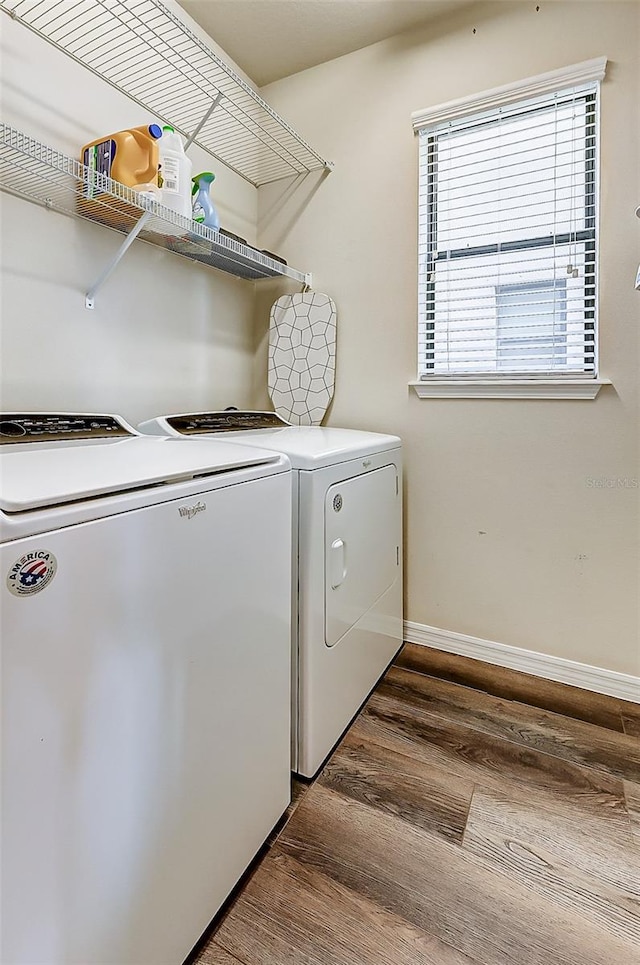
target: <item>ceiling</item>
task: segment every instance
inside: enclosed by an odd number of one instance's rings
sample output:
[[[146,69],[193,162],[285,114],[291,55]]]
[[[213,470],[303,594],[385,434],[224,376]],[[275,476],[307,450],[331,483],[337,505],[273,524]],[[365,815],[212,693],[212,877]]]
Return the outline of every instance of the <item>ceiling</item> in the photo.
[[[468,0],[177,0],[180,4],[199,24],[253,80],[259,87],[439,18],[457,8],[468,5]]]

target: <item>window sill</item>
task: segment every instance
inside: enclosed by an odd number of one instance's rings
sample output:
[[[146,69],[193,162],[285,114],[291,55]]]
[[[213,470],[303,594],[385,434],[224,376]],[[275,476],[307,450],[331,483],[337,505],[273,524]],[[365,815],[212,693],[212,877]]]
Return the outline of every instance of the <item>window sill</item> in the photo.
[[[409,382],[409,385],[421,399],[466,398],[489,399],[499,399],[594,400],[603,386],[612,384],[609,379],[577,379],[433,379]]]

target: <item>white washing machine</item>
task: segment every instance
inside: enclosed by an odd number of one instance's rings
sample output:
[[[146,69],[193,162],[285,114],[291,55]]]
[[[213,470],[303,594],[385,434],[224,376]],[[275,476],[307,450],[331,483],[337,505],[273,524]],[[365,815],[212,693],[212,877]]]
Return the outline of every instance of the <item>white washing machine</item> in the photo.
[[[181,965],[289,803],[290,790],[291,474],[286,457],[247,447],[143,437],[116,416],[10,414],[0,420],[0,510],[2,709],[2,932],[0,961],[13,965]]]
[[[291,426],[272,412],[228,411],[165,416],[140,424],[140,430],[177,437],[224,439],[287,454],[293,466],[293,574],[299,590],[294,596],[293,638],[293,770],[307,778],[314,775],[402,645],[402,444],[397,436],[335,428]]]

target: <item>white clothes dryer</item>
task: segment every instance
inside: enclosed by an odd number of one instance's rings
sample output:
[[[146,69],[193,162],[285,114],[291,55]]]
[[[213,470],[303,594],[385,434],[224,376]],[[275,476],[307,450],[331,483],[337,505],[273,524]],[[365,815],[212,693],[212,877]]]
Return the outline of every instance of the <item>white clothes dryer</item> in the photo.
[[[293,573],[294,581],[293,648],[293,729],[292,746],[293,770],[308,778],[315,774],[402,645],[402,448],[398,436],[344,429],[290,425],[274,413],[230,411],[163,416],[139,425],[142,431],[178,437],[222,439],[287,454],[293,467]]]
[[[250,447],[143,437],[115,415],[12,414],[0,417],[0,507],[2,707],[2,963],[60,965],[179,965],[187,956],[287,806],[290,794],[291,474],[287,458]]]

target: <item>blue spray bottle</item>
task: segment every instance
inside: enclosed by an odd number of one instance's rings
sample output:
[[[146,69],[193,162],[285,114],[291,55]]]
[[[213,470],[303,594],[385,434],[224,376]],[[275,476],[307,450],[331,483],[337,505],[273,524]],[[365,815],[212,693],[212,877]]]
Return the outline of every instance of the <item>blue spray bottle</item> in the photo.
[[[215,179],[215,175],[210,172],[204,172],[197,175],[192,178],[193,185],[192,189],[193,201],[193,217],[196,222],[205,225],[214,231],[218,231],[220,227],[219,216],[210,196],[210,185]]]

